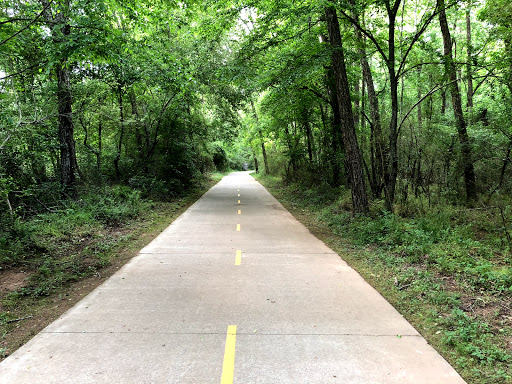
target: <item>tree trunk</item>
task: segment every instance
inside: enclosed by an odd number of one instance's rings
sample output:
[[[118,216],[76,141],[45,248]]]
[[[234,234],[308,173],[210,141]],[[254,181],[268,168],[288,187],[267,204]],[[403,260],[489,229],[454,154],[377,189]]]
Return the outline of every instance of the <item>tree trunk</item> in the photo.
[[[255,172],[258,173],[259,171],[258,165],[258,161],[255,153],[253,149],[253,157],[255,168]]]
[[[354,122],[356,129],[360,129],[360,117],[361,105],[360,107],[361,101],[359,79],[358,79],[355,84],[354,88],[355,98],[354,107],[355,110],[353,114],[354,114]],[[363,83],[364,85],[364,81],[363,79]]]
[[[440,111],[442,115],[444,115],[446,111],[446,92],[444,88],[442,89],[441,90],[441,111]]]
[[[388,211],[392,212],[395,195],[396,184],[398,172],[398,135],[397,131],[398,117],[398,80],[395,68],[395,60],[396,56],[395,49],[395,32],[396,16],[400,0],[396,0],[393,9],[387,1],[388,19],[388,60],[386,64],[388,68],[390,83],[391,109],[391,117],[389,125],[389,153],[390,171],[385,173],[384,187],[385,193],[385,206]]]
[[[447,73],[450,83],[450,89],[452,97],[452,103],[461,149],[461,158],[464,170],[464,178],[466,190],[466,196],[468,201],[476,200],[477,196],[476,187],[476,183],[469,139],[466,122],[463,114],[461,97],[457,79],[457,70],[454,62],[452,58],[452,42],[445,11],[445,4],[444,0],[437,0],[439,12],[439,18],[442,35],[443,36],[445,69]]]
[[[132,117],[134,120],[134,126],[137,149],[139,159],[137,160],[141,161],[145,158],[144,153],[143,137],[140,127],[140,121],[136,97],[133,87],[129,91],[129,96],[132,109]]]
[[[75,174],[77,161],[76,158],[72,109],[72,94],[70,80],[70,71],[67,65],[67,56],[63,54],[56,68],[58,109],[60,160],[60,180],[64,196],[76,197],[76,179]],[[58,47],[64,40],[68,39],[71,32],[71,26],[67,24],[64,16],[65,12],[58,12],[54,18],[47,0],[41,0],[40,2],[46,10],[44,16],[52,31],[53,42],[58,50],[63,51]],[[60,30],[57,29],[61,26]]]
[[[334,73],[330,68],[327,72],[326,79],[329,91],[331,109],[333,114],[331,125],[332,145],[333,157],[332,161],[333,167],[333,186],[341,186],[341,170],[339,158],[339,154],[343,147],[341,135],[341,125],[340,110],[338,106],[338,101]],[[349,175],[347,171],[345,175]]]
[[[120,130],[116,156],[114,159],[114,164],[116,179],[120,180],[121,177],[119,165],[120,160],[122,151],[122,144],[124,139],[125,127],[124,120],[123,97],[123,90],[120,84],[118,87],[118,101],[120,117]]]
[[[364,49],[359,49],[359,53],[361,57],[360,62],[362,69],[363,76],[367,91],[370,109],[370,117],[372,122],[372,126],[375,154],[375,159],[374,163],[376,168],[374,172],[376,176],[375,185],[377,187],[374,191],[375,197],[379,197],[382,188],[383,180],[389,180],[388,169],[388,153],[383,139],[381,122],[379,101],[376,95],[373,78],[370,66],[366,57],[366,53]],[[362,37],[359,31],[357,31],[356,35],[360,42],[362,42]]]
[[[469,0],[468,6],[466,10],[466,27],[467,49],[467,106],[469,113],[471,119],[473,104],[473,84],[472,61],[472,47],[471,24],[471,10],[472,4],[471,0]]]
[[[418,129],[421,133],[422,127],[422,105],[421,103],[417,105],[417,111]],[[421,88],[420,83],[421,85],[421,66],[419,66],[418,69],[418,77],[417,96],[417,100],[421,100],[422,96]]]
[[[304,125],[306,133],[306,137],[308,153],[309,162],[313,164],[313,154],[312,143],[313,139],[310,124],[308,120],[308,112],[309,111],[305,110],[304,118]]]
[[[383,140],[379,102],[376,93],[371,69],[366,56],[366,50],[364,46],[365,41],[360,30],[354,26],[355,36],[359,46],[358,51],[363,78],[363,92],[366,86],[369,100],[372,136],[369,144],[374,147],[374,156],[371,160],[372,168],[372,191],[375,197],[378,198],[383,187],[383,180],[389,180],[388,169],[388,159],[389,155]],[[354,11],[351,16],[359,23],[359,17]]]
[[[98,176],[101,176],[101,166],[102,146],[102,135],[103,127],[101,117],[98,126],[98,143],[97,162],[97,168]]]
[[[292,167],[294,174],[296,170],[295,157],[295,149],[292,144],[291,139],[291,135],[287,124],[286,123],[285,128],[285,132],[288,149],[290,160]],[[288,165],[286,173],[287,173],[287,177],[289,177],[290,179],[289,165]]]
[[[506,168],[510,161],[511,154],[512,148],[512,140],[510,140],[508,144],[504,160],[503,159],[503,164],[501,168],[500,176],[498,185],[495,190],[495,191],[500,190],[502,186],[504,181]]]
[[[365,214],[369,213],[369,205],[367,197],[362,161],[356,135],[348,82],[345,64],[341,37],[337,15],[334,7],[326,7],[325,12],[332,51],[332,61],[338,97],[338,105],[340,113],[342,132],[346,156],[350,165],[351,187],[353,210],[354,214]]]
[[[57,66],[58,96],[59,130],[60,152],[60,178],[64,193],[72,197],[76,197],[76,186],[75,167],[76,161],[74,135],[74,130],[72,112],[72,96],[69,75],[69,70],[66,66],[66,61],[64,60]]]
[[[266,151],[265,144],[263,139],[263,135],[261,129],[259,129],[259,135],[261,143],[262,153],[264,161],[265,173],[265,175],[269,175],[270,174],[269,169]]]
[[[389,150],[391,167],[389,173],[389,179],[384,179],[385,189],[385,205],[387,210],[391,212],[393,211],[393,205],[395,194],[396,183],[398,171],[398,140],[397,129],[398,107],[398,80],[394,74],[394,69],[390,71],[391,104],[391,114],[389,138]]]
[[[264,142],[263,138],[263,134],[261,128],[258,127],[258,131],[261,144],[262,152],[263,160],[264,158],[265,175],[269,175],[269,170],[267,156]],[[251,99],[251,105],[256,122],[259,126],[259,121],[255,107],[253,102]]]

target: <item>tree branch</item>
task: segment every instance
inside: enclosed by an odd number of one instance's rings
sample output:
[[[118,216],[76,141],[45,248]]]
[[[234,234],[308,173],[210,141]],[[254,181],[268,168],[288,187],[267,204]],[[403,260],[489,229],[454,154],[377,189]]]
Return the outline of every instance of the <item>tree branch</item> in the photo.
[[[458,81],[460,81],[460,79],[455,79],[457,80],[441,85],[437,85],[433,88],[413,105],[403,118],[398,127],[398,133],[399,133],[403,124],[408,117],[416,107],[428,97],[430,96],[439,90],[448,86]]]
[[[401,72],[405,66],[406,60],[414,45],[418,40],[424,32],[433,19],[439,12],[439,10],[437,10],[437,4],[435,8],[434,7],[434,12],[430,15],[424,23],[422,27],[417,31],[407,49],[404,55],[401,59],[401,60],[397,73],[397,77],[399,77]]]
[[[12,77],[15,77],[22,74],[27,71],[34,68],[39,66],[41,64],[47,63],[47,61],[43,61],[43,62],[38,63],[28,67],[24,69],[23,70],[0,78],[0,82],[1,81],[8,79]]]
[[[309,91],[324,101],[329,104],[330,102],[326,97],[319,92],[306,86],[305,86],[298,88],[301,90],[305,90]]]
[[[388,61],[388,58],[384,51],[371,32],[370,32],[362,27],[358,21],[350,16],[342,9],[337,9],[343,16],[346,19],[355,27],[372,41],[378,51],[386,62]]]
[[[29,23],[24,27],[0,43],[0,46],[6,43],[27,29],[39,19],[46,11],[50,6],[53,1],[54,0],[50,0],[44,7],[42,11]]]

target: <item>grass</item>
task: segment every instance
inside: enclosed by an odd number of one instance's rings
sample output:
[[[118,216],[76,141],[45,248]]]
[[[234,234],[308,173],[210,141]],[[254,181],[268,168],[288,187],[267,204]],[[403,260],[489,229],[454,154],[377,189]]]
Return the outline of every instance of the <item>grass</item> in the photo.
[[[504,219],[495,207],[481,206],[476,209],[469,209],[447,205],[426,209],[419,203],[411,204],[405,209],[397,206],[397,214],[393,215],[382,211],[382,202],[373,203],[371,217],[353,217],[350,213],[350,192],[321,185],[309,188],[296,184],[286,184],[278,177],[257,175],[258,179],[300,220],[350,264],[413,324],[416,328],[454,367],[468,383],[512,383],[512,271],[510,267],[511,256],[506,218],[510,216],[510,203],[501,201],[507,214]]]
[[[16,289],[0,290],[0,359],[10,354],[68,308],[114,272],[164,229],[211,186],[221,179],[224,174],[217,173],[196,188],[187,192],[181,197],[163,201],[154,201],[143,199],[138,191],[125,186],[105,187],[82,195],[80,200],[67,203],[65,208],[36,215],[24,220],[20,219],[12,222],[12,226],[0,232],[0,268],[3,272],[0,277],[11,278],[7,283],[18,284]]]

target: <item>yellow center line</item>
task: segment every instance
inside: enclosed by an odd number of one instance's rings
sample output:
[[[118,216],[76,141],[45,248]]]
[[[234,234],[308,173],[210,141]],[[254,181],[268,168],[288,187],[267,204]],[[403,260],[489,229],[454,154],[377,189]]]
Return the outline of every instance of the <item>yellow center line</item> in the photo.
[[[240,204],[240,200],[238,200],[238,204]]]
[[[236,339],[236,335],[237,325],[229,325],[228,327],[225,346],[225,351],[222,371],[221,384],[233,384],[234,368],[235,351]]]
[[[241,263],[241,250],[237,250],[236,252],[236,256],[235,265],[240,265]]]
[[[238,210],[238,214],[240,215],[241,214],[241,210]]]
[[[237,224],[236,231],[240,231],[240,224]]]

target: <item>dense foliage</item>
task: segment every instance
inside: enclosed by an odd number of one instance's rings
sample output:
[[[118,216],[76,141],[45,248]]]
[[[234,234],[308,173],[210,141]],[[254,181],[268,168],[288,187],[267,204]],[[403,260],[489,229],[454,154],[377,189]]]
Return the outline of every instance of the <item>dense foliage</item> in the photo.
[[[498,1],[476,2],[390,2],[385,0],[336,2],[320,4],[305,2],[300,7],[269,2],[253,4],[245,14],[251,21],[251,31],[241,39],[237,60],[244,63],[243,71],[249,70],[253,81],[244,87],[254,92],[259,116],[258,128],[262,136],[252,127],[252,141],[262,140],[272,155],[269,160],[271,172],[285,174],[289,180],[308,178],[312,184],[351,185],[350,166],[343,145],[344,137],[337,136],[343,121],[338,115],[333,74],[324,7],[336,6],[341,30],[354,119],[368,193],[373,200],[384,199],[386,209],[392,212],[394,204],[404,204],[415,199],[423,199],[432,204],[443,202],[474,205],[478,196],[488,201],[492,197],[511,194],[509,165],[512,133],[508,122],[511,116],[510,61],[510,30],[507,26],[509,5]],[[446,19],[449,30],[440,29],[441,15]]]

